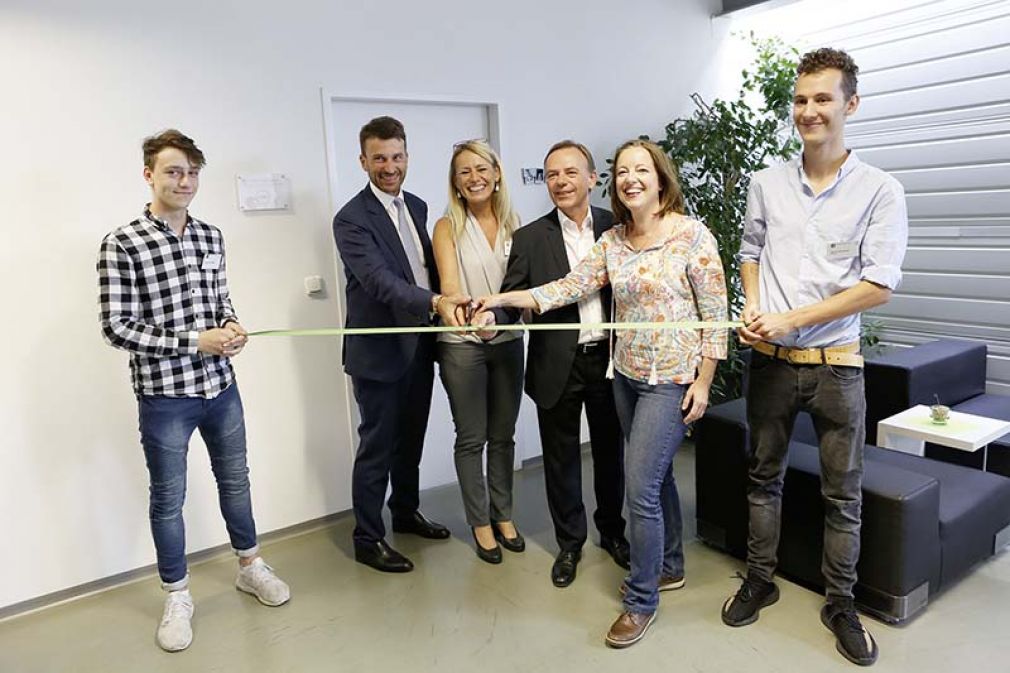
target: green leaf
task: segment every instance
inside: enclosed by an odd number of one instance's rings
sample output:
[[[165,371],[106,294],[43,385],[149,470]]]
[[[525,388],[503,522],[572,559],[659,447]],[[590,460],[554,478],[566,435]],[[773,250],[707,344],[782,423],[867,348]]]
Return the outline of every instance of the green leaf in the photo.
[[[696,110],[691,116],[673,120],[664,126],[665,138],[657,143],[669,156],[678,170],[688,212],[705,223],[718,241],[727,281],[728,303],[731,314],[740,315],[744,299],[736,256],[742,236],[747,193],[751,175],[775,160],[786,160],[797,154],[801,145],[792,132],[791,116],[793,88],[798,52],[778,38],[758,38],[752,33],[747,37],[756,54],[754,62],[741,73],[741,90],[737,99],[705,101],[698,93],[690,96]],[[741,395],[743,361],[735,339],[730,339],[729,357],[719,365],[712,389],[713,404]],[[757,94],[760,100],[756,108],[748,102],[748,93]]]

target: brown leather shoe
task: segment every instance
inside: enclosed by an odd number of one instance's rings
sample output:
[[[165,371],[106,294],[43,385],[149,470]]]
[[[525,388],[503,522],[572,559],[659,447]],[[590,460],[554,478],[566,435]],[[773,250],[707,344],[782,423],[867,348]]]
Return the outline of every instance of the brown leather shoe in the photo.
[[[634,613],[626,611],[615,621],[606,635],[605,640],[607,645],[614,648],[624,648],[635,644],[643,637],[655,618],[656,613]]]

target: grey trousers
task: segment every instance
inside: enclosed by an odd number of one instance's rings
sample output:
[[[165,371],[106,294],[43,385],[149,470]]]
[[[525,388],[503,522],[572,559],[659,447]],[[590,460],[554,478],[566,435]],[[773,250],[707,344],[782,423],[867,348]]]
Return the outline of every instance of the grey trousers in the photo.
[[[776,566],[780,529],[782,489],[787,462],[787,450],[797,413],[802,410],[810,413],[819,440],[822,494],[825,512],[822,569],[828,598],[851,598],[856,579],[856,565],[860,554],[861,490],[865,433],[865,403],[863,369],[828,365],[795,365],[755,352],[752,356],[749,388],[747,397],[752,456],[750,465],[748,494],[749,508],[748,571],[757,577],[770,581]]]
[[[447,392],[456,432],[454,459],[468,525],[473,527],[489,525],[493,521],[510,521],[512,517],[512,489],[513,483],[514,433],[521,400],[524,365],[522,339],[514,339],[497,344],[457,343],[438,343],[440,377]],[[485,445],[487,449],[487,479],[485,484],[483,458]]]

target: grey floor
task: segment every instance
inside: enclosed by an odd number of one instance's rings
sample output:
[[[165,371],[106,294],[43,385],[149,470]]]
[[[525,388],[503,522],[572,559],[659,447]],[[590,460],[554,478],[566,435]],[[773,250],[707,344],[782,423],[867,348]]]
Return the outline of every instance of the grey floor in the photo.
[[[293,600],[281,608],[267,608],[233,588],[235,561],[226,555],[192,567],[192,588],[196,602],[195,641],[185,653],[166,654],[153,642],[163,596],[153,578],[0,623],[0,673],[287,671],[579,671],[657,670],[670,671],[851,671],[856,669],[835,652],[833,637],[818,623],[819,595],[780,579],[782,599],[751,626],[733,630],[720,623],[719,607],[737,585],[732,576],[742,564],[694,540],[687,545],[687,587],[663,595],[659,616],[643,642],[619,652],[604,647],[603,634],[621,610],[617,590],[623,572],[596,546],[587,546],[576,583],[563,591],[552,587],[548,576],[555,548],[544,498],[542,470],[535,465],[516,474],[517,522],[529,542],[525,554],[507,554],[503,565],[489,566],[475,558],[455,486],[423,493],[423,510],[453,529],[450,541],[431,542],[410,536],[391,536],[392,544],[415,560],[416,571],[401,576],[383,575],[351,561],[349,540],[353,521],[345,517],[330,527],[266,545],[263,555],[292,586]],[[882,656],[873,670],[927,673],[954,671],[1010,671],[1010,555],[1006,552],[987,562],[928,606],[924,614],[903,628],[866,620],[880,645]],[[675,462],[689,537],[693,540],[693,457],[688,446]]]

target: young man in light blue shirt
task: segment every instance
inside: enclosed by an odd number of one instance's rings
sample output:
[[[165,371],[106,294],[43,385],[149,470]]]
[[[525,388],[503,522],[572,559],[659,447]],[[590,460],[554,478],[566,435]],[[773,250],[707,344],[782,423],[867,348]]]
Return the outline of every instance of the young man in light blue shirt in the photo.
[[[836,635],[838,652],[854,663],[867,666],[877,661],[878,647],[861,623],[852,603],[860,545],[862,458],[865,435],[865,405],[862,358],[859,354],[860,312],[886,303],[901,280],[900,268],[907,242],[907,213],[903,188],[893,177],[863,163],[844,144],[844,124],[860,105],[856,89],[858,68],[847,53],[832,49],[820,49],[805,54],[798,65],[793,108],[794,122],[803,142],[803,157],[756,173],[750,187],[744,235],[740,251],[741,275],[746,298],[740,338],[753,347],[748,402],[752,457],[749,473],[749,507],[748,574],[739,591],[723,605],[722,618],[731,627],[756,622],[760,609],[778,601],[778,589],[772,581],[779,538],[782,490],[789,440],[797,412],[808,411],[818,432],[825,513],[823,565],[827,601],[820,619]]]

